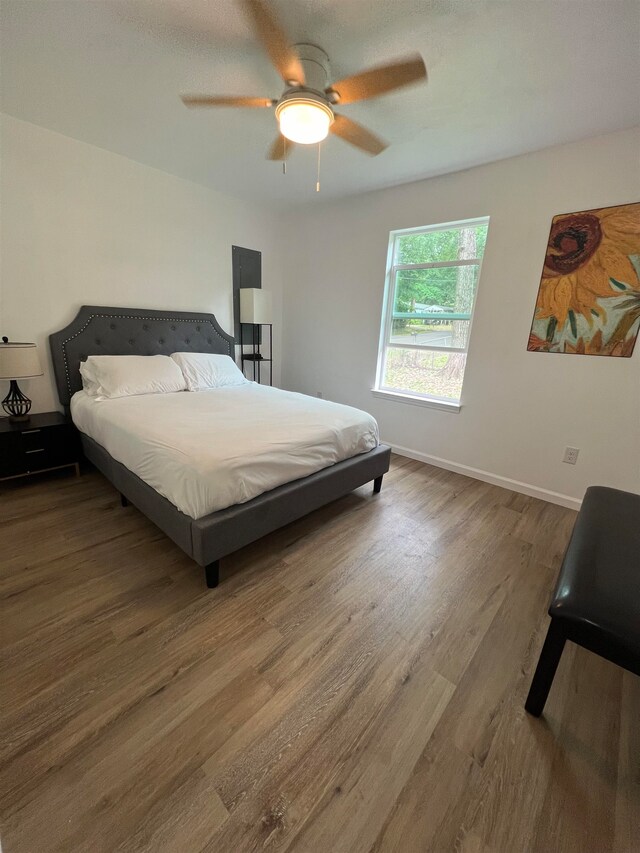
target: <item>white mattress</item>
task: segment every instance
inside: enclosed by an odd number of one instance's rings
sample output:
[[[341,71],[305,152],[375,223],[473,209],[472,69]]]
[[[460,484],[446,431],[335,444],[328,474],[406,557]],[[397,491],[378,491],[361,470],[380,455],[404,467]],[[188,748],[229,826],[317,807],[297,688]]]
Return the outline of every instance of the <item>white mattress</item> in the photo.
[[[82,391],[75,393],[70,403],[72,418],[78,428],[105,448],[111,455],[186,514],[195,519],[232,505],[248,501],[262,493],[374,448],[378,443],[378,428],[373,416],[355,408],[252,383],[200,392],[161,393],[97,401]]]

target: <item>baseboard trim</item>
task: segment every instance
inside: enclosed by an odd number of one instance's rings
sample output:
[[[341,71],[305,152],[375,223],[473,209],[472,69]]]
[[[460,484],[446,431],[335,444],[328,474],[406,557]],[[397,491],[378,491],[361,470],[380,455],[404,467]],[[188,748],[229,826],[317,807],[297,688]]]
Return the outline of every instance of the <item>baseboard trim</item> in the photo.
[[[576,498],[512,479],[483,470],[471,467],[417,451],[385,441],[396,454],[464,475],[501,487],[568,508],[575,510],[580,510],[582,501]]]

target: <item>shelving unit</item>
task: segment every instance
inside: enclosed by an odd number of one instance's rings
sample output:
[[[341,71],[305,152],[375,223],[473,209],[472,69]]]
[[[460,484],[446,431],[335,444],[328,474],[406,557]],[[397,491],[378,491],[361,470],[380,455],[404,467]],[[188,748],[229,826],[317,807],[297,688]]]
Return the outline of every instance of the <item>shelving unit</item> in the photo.
[[[241,343],[241,365],[242,371],[246,376],[245,369],[245,365],[249,363],[252,367],[252,376],[246,378],[251,378],[260,385],[261,381],[261,368],[263,364],[269,364],[269,385],[273,386],[273,379],[272,366],[273,362],[272,335],[273,324],[254,324],[242,323],[241,327],[252,327],[251,339],[252,339],[250,344]],[[269,340],[268,357],[265,357],[261,351],[262,343],[261,328],[268,328],[268,336]],[[251,347],[250,352],[245,352],[245,346]]]

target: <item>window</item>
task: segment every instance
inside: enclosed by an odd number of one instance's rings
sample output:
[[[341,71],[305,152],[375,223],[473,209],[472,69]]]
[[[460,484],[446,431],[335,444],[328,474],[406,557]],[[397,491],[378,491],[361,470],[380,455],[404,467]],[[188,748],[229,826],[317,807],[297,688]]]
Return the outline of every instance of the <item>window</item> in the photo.
[[[474,306],[488,229],[488,218],[484,218],[423,228],[391,232],[376,385],[374,392],[399,395],[448,408],[458,408],[460,401]]]

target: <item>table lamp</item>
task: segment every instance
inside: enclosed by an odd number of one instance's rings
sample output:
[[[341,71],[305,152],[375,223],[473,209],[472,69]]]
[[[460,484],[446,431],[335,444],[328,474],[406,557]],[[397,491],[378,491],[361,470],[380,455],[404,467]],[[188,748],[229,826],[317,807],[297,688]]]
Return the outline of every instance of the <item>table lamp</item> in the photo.
[[[35,377],[43,374],[36,344],[28,343],[9,342],[8,337],[3,337],[0,346],[0,380],[5,379],[11,380],[9,392],[2,402],[3,409],[9,416],[9,421],[20,422],[28,421],[32,402],[21,391],[16,380]]]

